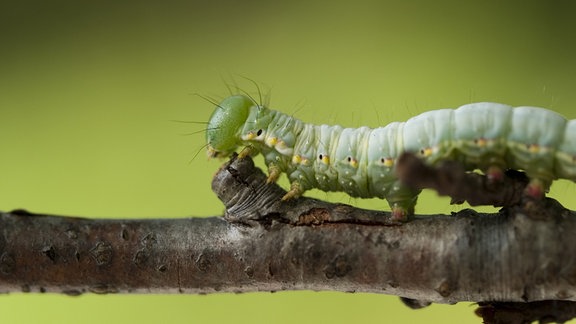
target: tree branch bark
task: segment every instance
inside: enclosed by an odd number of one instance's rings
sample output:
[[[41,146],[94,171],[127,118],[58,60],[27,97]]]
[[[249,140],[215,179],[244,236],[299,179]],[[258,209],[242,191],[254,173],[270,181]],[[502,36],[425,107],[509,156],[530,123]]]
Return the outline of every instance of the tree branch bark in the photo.
[[[464,301],[487,302],[528,302],[550,300],[576,301],[576,244],[572,236],[576,231],[576,215],[548,198],[537,211],[517,207],[507,208],[496,214],[481,214],[469,209],[450,215],[418,216],[406,223],[393,222],[388,212],[371,211],[305,198],[285,202],[279,201],[285,192],[275,184],[265,184],[266,176],[247,158],[225,164],[214,178],[213,189],[226,206],[225,217],[173,219],[147,219],[137,220],[91,219],[33,214],[20,210],[0,214],[0,292],[58,292],[74,295],[85,293],[198,293],[296,290],[307,289],[391,294],[419,300],[443,303]],[[484,313],[494,314],[494,309],[484,302]]]

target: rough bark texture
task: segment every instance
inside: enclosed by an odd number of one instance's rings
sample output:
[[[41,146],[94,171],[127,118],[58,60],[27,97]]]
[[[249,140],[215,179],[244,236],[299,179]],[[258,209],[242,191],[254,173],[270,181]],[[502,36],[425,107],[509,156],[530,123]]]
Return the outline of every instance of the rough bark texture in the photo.
[[[406,303],[418,308],[427,304],[413,300],[451,303],[462,301],[484,302],[479,312],[489,323],[497,323],[511,306],[534,302],[532,309],[548,300],[576,301],[576,244],[572,236],[576,231],[576,215],[550,199],[538,204],[507,208],[496,214],[480,214],[468,209],[452,215],[417,216],[407,223],[392,222],[389,213],[366,210],[305,198],[285,202],[279,201],[285,192],[274,184],[265,184],[266,176],[247,158],[224,165],[214,178],[213,189],[227,207],[226,216],[207,218],[127,220],[91,219],[30,214],[22,210],[0,214],[0,292],[59,292],[74,295],[86,292],[103,293],[140,293],[149,292],[198,293],[297,290],[301,289],[383,293],[406,297]],[[543,319],[565,320],[574,314],[573,302],[565,302],[571,312],[542,306],[543,311],[529,316],[530,320]]]

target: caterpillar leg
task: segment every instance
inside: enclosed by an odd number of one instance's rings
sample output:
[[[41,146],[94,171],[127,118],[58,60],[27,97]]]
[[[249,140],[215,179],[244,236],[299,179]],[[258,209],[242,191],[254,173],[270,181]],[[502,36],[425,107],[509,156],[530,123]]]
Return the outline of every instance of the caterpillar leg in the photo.
[[[283,196],[281,200],[284,201],[300,197],[304,191],[298,181],[295,181],[291,183],[291,187],[289,191]]]
[[[391,219],[394,221],[398,221],[403,222],[408,221],[411,216],[414,215],[414,211],[418,195],[422,190],[412,188],[404,184],[399,180],[392,180],[394,181],[383,184],[386,189],[387,187],[387,192],[385,192],[384,197],[387,201],[391,209]]]
[[[493,183],[502,182],[504,178],[504,169],[499,166],[495,165],[489,166],[485,173],[487,178],[490,183]]]
[[[247,145],[240,151],[238,155],[238,159],[242,159],[248,156],[255,155],[253,154],[258,153],[258,151],[255,147],[251,145]]]
[[[282,171],[281,170],[276,164],[272,163],[271,162],[268,166],[268,177],[266,181],[266,183],[273,183],[277,181],[280,176]]]
[[[404,222],[408,221],[409,216],[413,215],[414,211],[414,209],[410,210],[397,204],[394,204],[391,208],[391,220],[394,221]]]
[[[386,198],[391,208],[391,220],[394,221],[404,222],[408,221],[411,216],[414,215],[415,206],[417,202],[417,196],[420,192],[420,190],[412,190],[405,187],[401,187],[397,189],[396,194],[400,194],[397,196],[393,195]]]
[[[526,196],[535,199],[542,199],[547,191],[548,191],[549,186],[550,185],[545,183],[542,179],[534,178],[530,180],[530,181],[526,187],[524,193]]]

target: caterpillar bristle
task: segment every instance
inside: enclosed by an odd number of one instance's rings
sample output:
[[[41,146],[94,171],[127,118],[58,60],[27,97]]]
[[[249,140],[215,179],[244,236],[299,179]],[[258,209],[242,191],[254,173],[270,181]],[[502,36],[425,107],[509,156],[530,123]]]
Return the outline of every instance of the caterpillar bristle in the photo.
[[[189,164],[191,164],[196,158],[199,154],[201,152],[209,146],[209,144],[207,143],[203,145],[196,151],[196,152],[193,156],[188,163]]]
[[[206,101],[217,107],[222,108],[219,105],[218,101],[217,101],[213,98],[208,97],[208,96],[197,93],[193,93],[193,95],[197,96]]]

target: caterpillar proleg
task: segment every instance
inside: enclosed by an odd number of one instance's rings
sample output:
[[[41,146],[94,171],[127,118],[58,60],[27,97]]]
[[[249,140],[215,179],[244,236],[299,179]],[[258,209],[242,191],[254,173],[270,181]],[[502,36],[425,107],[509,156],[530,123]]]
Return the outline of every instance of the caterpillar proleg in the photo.
[[[343,191],[353,197],[379,197],[387,200],[396,219],[403,220],[413,212],[419,192],[402,184],[395,175],[395,162],[402,152],[413,152],[431,166],[446,160],[457,160],[468,170],[480,169],[490,177],[497,178],[506,168],[524,170],[530,179],[526,192],[531,196],[540,197],[547,191],[554,179],[561,178],[576,180],[576,120],[569,121],[553,111],[535,107],[512,107],[502,104],[485,102],[468,104],[455,109],[443,109],[425,112],[404,122],[394,122],[380,128],[345,128],[340,126],[318,125],[307,124],[290,116],[256,103],[248,96],[236,95],[224,99],[216,108],[208,124],[206,132],[208,155],[212,157],[227,157],[239,148],[245,147],[239,156],[262,154],[269,169],[269,181],[275,181],[283,171],[287,175],[292,186],[283,199],[298,197],[308,189],[315,188],[325,191]]]

